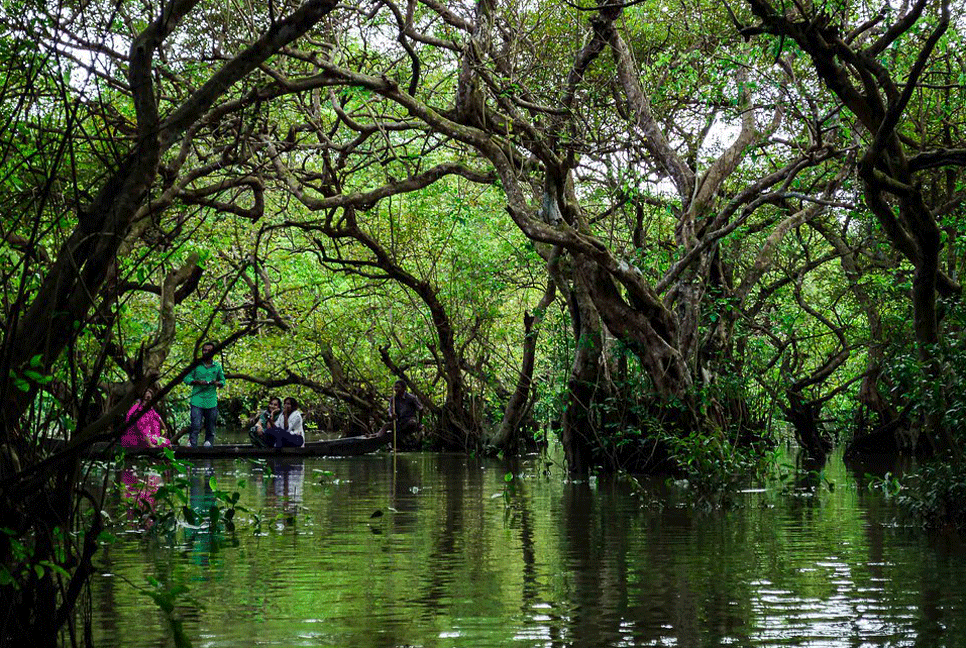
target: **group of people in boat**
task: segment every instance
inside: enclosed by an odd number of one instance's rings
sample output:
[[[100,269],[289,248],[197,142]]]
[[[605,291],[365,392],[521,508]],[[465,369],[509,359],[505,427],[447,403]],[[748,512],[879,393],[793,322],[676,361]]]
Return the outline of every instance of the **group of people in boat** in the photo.
[[[202,347],[202,361],[185,376],[183,383],[191,386],[189,443],[193,447],[197,445],[202,427],[205,431],[204,446],[214,445],[215,425],[218,415],[217,390],[225,385],[225,375],[221,365],[214,360],[215,345],[207,341]],[[301,447],[305,442],[304,420],[298,400],[289,396],[283,400],[273,396],[259,414],[249,432],[250,439],[255,446],[268,448]],[[128,448],[161,447],[169,446],[172,442],[165,435],[165,423],[154,407],[155,389],[149,387],[140,399],[133,404],[127,414],[127,426],[121,438],[121,446]],[[394,394],[389,400],[389,419],[375,435],[393,434],[395,438],[405,438],[421,428],[419,419],[423,406],[415,395],[407,391],[405,381],[397,380],[394,385]]]
[[[301,447],[305,441],[303,416],[300,410],[298,401],[292,397],[287,397],[281,402],[278,397],[271,397],[268,407],[261,411],[254,426],[250,428],[249,436],[253,444],[257,447]]]
[[[215,345],[211,342],[206,342],[202,347],[202,361],[191,370],[183,379],[183,383],[192,387],[190,399],[190,421],[189,442],[192,447],[197,446],[200,431],[203,427],[205,431],[205,446],[213,446],[215,434],[215,426],[218,415],[218,401],[217,390],[225,385],[226,379],[222,366],[214,359]]]
[[[189,443],[192,447],[197,446],[200,433],[203,427],[205,434],[204,446],[213,446],[215,438],[215,427],[218,415],[218,401],[217,390],[225,385],[226,379],[222,366],[214,358],[216,346],[213,342],[205,342],[202,346],[202,360],[183,379],[184,384],[191,386]],[[171,445],[170,439],[164,436],[164,421],[155,409],[153,402],[156,391],[149,387],[140,399],[136,400],[128,412],[126,419],[127,426],[121,438],[121,446],[127,448],[162,447]]]

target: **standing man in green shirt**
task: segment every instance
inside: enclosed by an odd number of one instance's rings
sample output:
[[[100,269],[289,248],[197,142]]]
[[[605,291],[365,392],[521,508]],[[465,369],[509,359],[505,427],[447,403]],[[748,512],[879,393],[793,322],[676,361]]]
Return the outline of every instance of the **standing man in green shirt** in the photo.
[[[184,379],[184,383],[192,386],[192,391],[190,399],[190,425],[189,442],[192,447],[197,446],[200,429],[204,424],[205,434],[204,446],[208,447],[214,443],[214,429],[218,413],[217,404],[217,389],[223,387],[226,379],[221,364],[213,360],[215,345],[211,342],[206,342],[202,347],[202,363],[195,367]]]

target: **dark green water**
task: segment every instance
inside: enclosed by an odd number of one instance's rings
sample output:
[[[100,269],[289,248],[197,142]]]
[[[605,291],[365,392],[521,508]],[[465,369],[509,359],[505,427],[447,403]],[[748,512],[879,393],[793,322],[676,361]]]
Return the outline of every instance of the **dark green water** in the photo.
[[[840,462],[829,465],[828,477],[836,486],[813,497],[753,491],[742,495],[738,509],[703,513],[679,503],[681,496],[659,489],[643,493],[627,480],[566,483],[559,468],[546,475],[544,462],[536,458],[510,466],[499,461],[400,453],[394,472],[391,455],[276,463],[269,477],[262,466],[230,461],[198,462],[192,472],[192,504],[201,509],[211,503],[206,480],[214,474],[219,488],[230,491],[243,479],[242,502],[262,515],[258,534],[243,513],[234,535],[187,528],[160,540],[137,530],[137,521],[119,521],[121,540],[100,556],[93,589],[96,646],[173,646],[171,623],[143,590],[150,577],[189,588],[174,610],[193,646],[472,647],[539,646],[966,646],[966,552],[956,542],[897,527],[890,506],[851,477]],[[515,474],[511,493],[504,478],[509,469]]]

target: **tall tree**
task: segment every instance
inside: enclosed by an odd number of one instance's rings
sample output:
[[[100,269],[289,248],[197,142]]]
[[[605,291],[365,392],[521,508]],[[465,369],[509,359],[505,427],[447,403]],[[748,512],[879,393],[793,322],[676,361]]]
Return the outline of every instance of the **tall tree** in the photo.
[[[923,190],[936,168],[959,172],[966,162],[961,141],[936,141],[918,136],[908,128],[910,103],[928,87],[927,77],[934,72],[945,77],[941,63],[936,71],[938,49],[950,25],[950,3],[921,0],[904,6],[894,15],[889,6],[871,18],[857,13],[836,12],[812,5],[783,10],[764,0],[748,0],[748,4],[760,24],[743,30],[749,35],[764,32],[793,42],[808,56],[816,76],[854,116],[862,135],[863,148],[858,167],[865,202],[891,243],[915,269],[912,287],[915,339],[923,372],[922,393],[929,402],[924,415],[924,438],[934,451],[960,453],[959,444],[942,418],[947,408],[942,364],[938,351],[942,339],[937,297],[959,297],[962,287],[943,269],[941,261],[942,235],[939,218],[948,197],[940,198]]]
[[[51,120],[59,123],[57,156],[46,170],[30,166],[40,158],[7,139],[6,163],[35,173],[38,201],[26,203],[9,219],[29,233],[18,266],[18,292],[14,302],[5,304],[3,336],[0,346],[0,524],[14,535],[3,534],[5,579],[0,637],[13,642],[53,647],[63,628],[72,628],[76,602],[85,589],[101,523],[98,514],[79,543],[74,542],[74,523],[82,523],[77,452],[63,452],[50,461],[34,452],[42,422],[41,393],[61,358],[96,316],[124,244],[137,222],[157,215],[187,184],[209,174],[218,164],[193,168],[180,183],[173,180],[195,145],[194,135],[238,110],[238,98],[228,97],[230,89],[279,51],[307,32],[336,6],[328,0],[311,0],[283,17],[271,16],[262,30],[197,85],[169,95],[163,90],[182,80],[165,61],[176,48],[175,41],[191,32],[185,19],[201,11],[198,0],[178,0],[153,8],[143,28],[123,34],[110,31],[124,24],[123,10],[103,17],[93,5],[74,14],[56,6],[37,20],[33,9],[4,17],[14,26],[13,47],[5,48],[8,75],[22,61],[29,68],[24,83],[5,86],[4,104],[19,120],[10,126],[15,133],[46,133]],[[39,259],[47,207],[61,200],[76,220],[55,251],[47,250],[46,274],[39,281],[32,275]],[[89,152],[103,172],[95,175],[78,169],[77,146],[86,128],[105,123],[118,124],[105,143],[94,140]],[[74,432],[74,442],[84,442],[110,426],[125,404]],[[84,61],[87,79],[73,79],[64,64],[71,60]],[[163,292],[165,310],[170,308],[174,287],[186,278],[176,274]],[[134,386],[141,389],[156,375],[157,367],[148,366]],[[58,91],[56,103],[28,92],[36,87]],[[118,101],[100,102],[87,88],[115,95]],[[102,109],[96,117],[80,119],[82,106]],[[29,549],[16,558],[10,548],[14,540]],[[171,330],[161,330],[159,341],[170,343]],[[131,122],[116,112],[119,106],[130,110]],[[130,44],[126,55],[113,49],[125,41]],[[60,195],[61,186],[71,187],[72,196]],[[32,569],[43,563],[57,568]],[[212,200],[204,192],[196,200]]]
[[[755,57],[749,56],[729,71],[702,70],[695,74],[699,83],[722,71],[717,92],[733,94],[728,100],[712,94],[693,103],[676,95],[657,114],[643,87],[635,55],[656,56],[657,48],[634,54],[617,24],[623,12],[613,8],[598,10],[585,30],[568,10],[511,5],[501,8],[482,1],[472,14],[459,14],[433,2],[407,13],[387,2],[389,25],[399,33],[400,58],[373,55],[316,57],[314,76],[304,76],[303,86],[362,87],[386,99],[424,129],[423,150],[448,149],[486,162],[498,177],[511,219],[548,260],[556,247],[567,257],[558,264],[554,281],[571,303],[577,345],[564,438],[572,468],[581,473],[593,465],[594,425],[583,413],[592,411],[601,376],[596,373],[604,340],[613,335],[637,356],[649,379],[655,411],[663,411],[672,427],[725,422],[741,397],[711,414],[694,400],[697,386],[712,388],[718,374],[727,373],[728,333],[741,308],[733,308],[707,339],[701,339],[710,304],[748,295],[773,258],[764,252],[745,277],[734,277],[735,264],[722,255],[721,241],[759,216],[771,223],[775,239],[828,209],[821,196],[834,194],[842,176],[805,173],[840,154],[835,147],[802,129],[794,146],[783,147],[770,139],[782,122],[783,71],[775,65],[776,91],[764,90],[747,81]],[[618,226],[630,193],[646,197],[648,208],[671,212],[674,236],[661,242],[673,248],[673,263],[652,263],[641,255],[648,236]],[[687,61],[700,61],[700,41],[689,41],[683,21],[660,38],[674,40],[682,52],[696,54]],[[566,58],[545,55],[562,30],[582,45]],[[708,135],[719,120],[734,125],[734,141],[715,148]],[[425,72],[424,60],[449,62],[453,85]],[[750,156],[775,148],[776,160],[767,172],[755,174]],[[531,28],[549,11],[556,21],[553,33]],[[713,44],[739,57],[738,43],[721,38]],[[440,28],[458,41],[442,40],[432,34]],[[607,178],[624,178],[617,190],[607,186]],[[656,64],[654,73],[671,73],[666,62]],[[386,122],[373,122],[363,128],[376,132]],[[656,186],[659,180],[669,183],[671,194]],[[809,186],[807,191],[792,191],[793,184]],[[786,215],[777,220],[775,206]]]

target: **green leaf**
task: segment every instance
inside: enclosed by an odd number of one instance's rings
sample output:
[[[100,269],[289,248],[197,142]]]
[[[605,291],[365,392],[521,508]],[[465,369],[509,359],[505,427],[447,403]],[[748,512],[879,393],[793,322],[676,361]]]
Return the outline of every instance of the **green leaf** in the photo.
[[[193,526],[197,525],[199,519],[197,514],[192,508],[188,506],[184,506],[182,509],[183,514],[187,523]]]
[[[117,537],[109,532],[105,531],[101,531],[98,535],[96,540],[98,544],[103,545],[108,545],[117,542]]]
[[[50,561],[40,561],[38,564],[52,571],[57,573],[66,578],[70,578],[69,572],[61,566],[54,563]]]

